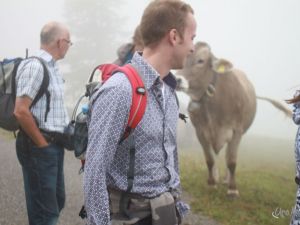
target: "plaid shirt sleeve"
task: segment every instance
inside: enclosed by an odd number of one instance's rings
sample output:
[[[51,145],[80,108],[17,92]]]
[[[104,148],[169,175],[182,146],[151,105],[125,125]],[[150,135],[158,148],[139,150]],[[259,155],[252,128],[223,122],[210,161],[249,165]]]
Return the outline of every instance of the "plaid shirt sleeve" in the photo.
[[[17,80],[17,85],[16,96],[18,97],[27,96],[33,100],[37,94],[38,90],[39,90],[42,83],[43,77],[43,68],[41,64],[38,60],[34,59],[29,60],[31,61],[26,60],[21,63],[18,69],[16,80]]]
[[[109,201],[106,183],[106,173],[112,162],[120,139],[125,129],[129,113],[131,100],[131,87],[129,82],[126,77],[121,74],[115,74],[96,92],[94,96],[97,96],[97,100],[92,105],[88,131],[89,135],[89,139],[85,166],[84,181],[85,203],[87,212],[89,225],[94,224],[105,225],[109,224],[110,219],[109,208]]]

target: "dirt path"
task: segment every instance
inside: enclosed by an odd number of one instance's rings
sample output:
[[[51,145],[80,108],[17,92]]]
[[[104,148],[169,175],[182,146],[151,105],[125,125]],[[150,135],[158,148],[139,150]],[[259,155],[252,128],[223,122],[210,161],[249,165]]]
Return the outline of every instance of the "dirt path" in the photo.
[[[27,219],[22,177],[21,173],[21,169],[16,156],[14,143],[14,139],[8,139],[0,136],[0,150],[1,154],[0,173],[0,225],[23,225],[28,224]],[[86,223],[77,215],[83,203],[82,182],[82,176],[77,175],[80,165],[80,161],[75,159],[72,152],[66,152],[65,165],[66,197],[67,195],[66,206],[60,217],[59,225],[82,225]],[[204,216],[197,214],[191,214],[186,219],[183,224],[186,225],[219,225],[216,222]],[[184,197],[187,202],[190,199],[185,192]]]

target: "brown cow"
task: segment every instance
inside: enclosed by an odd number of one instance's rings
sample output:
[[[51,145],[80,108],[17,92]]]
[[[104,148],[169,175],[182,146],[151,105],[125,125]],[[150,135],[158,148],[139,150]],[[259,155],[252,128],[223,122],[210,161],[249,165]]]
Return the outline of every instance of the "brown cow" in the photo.
[[[188,82],[188,88],[184,89],[180,84],[180,78],[178,89],[186,92],[190,97],[190,102],[188,106],[188,111],[198,138],[203,148],[208,169],[208,185],[216,186],[218,179],[218,171],[215,162],[215,157],[223,147],[227,144],[226,155],[226,161],[228,170],[227,175],[225,180],[228,185],[228,190],[227,194],[232,197],[240,196],[237,189],[235,179],[235,172],[237,160],[237,150],[243,134],[245,133],[252,123],[256,112],[256,96],[254,88],[243,72],[234,68],[230,62],[224,59],[218,59],[213,55],[209,46],[206,43],[200,42],[195,45],[195,51],[187,59],[183,69],[179,72]],[[289,114],[290,112],[279,103],[267,98],[263,99],[269,101]]]

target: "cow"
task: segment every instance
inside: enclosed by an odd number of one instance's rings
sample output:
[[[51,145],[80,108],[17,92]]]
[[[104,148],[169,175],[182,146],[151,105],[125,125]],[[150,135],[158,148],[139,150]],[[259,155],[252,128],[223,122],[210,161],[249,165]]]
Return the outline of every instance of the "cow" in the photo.
[[[203,149],[208,170],[208,185],[215,187],[218,181],[218,170],[214,160],[216,156],[225,145],[226,147],[226,163],[228,171],[224,181],[228,184],[227,196],[234,198],[239,197],[239,193],[235,179],[235,172],[236,168],[238,147],[242,137],[251,125],[254,119],[257,105],[255,89],[244,72],[233,67],[232,63],[225,59],[219,59],[214,56],[209,45],[203,42],[196,43],[194,52],[186,59],[184,66],[177,74],[182,76],[188,81],[188,88],[183,87],[181,78],[178,79],[178,90],[186,92],[190,97],[190,101],[188,107],[188,112],[192,123],[195,129],[197,137]],[[272,103],[273,105],[282,110],[290,117],[292,113],[280,103],[268,98],[260,97],[260,99],[266,100]]]

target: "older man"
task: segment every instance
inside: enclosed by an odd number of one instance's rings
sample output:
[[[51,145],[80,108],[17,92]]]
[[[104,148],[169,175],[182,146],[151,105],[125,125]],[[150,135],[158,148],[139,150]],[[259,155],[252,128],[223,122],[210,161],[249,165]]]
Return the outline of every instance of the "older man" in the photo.
[[[17,156],[22,167],[27,208],[28,217],[30,225],[53,225],[57,223],[60,212],[64,206],[65,202],[65,193],[63,167],[64,159],[64,147],[62,143],[63,134],[69,120],[63,99],[64,91],[64,81],[57,67],[57,60],[63,59],[69,48],[72,44],[68,30],[63,24],[56,22],[49,22],[41,29],[40,40],[41,46],[39,51],[36,55],[40,60],[32,58],[23,61],[18,68],[16,79],[16,100],[14,113],[20,125],[20,131],[17,136],[16,145]],[[41,86],[44,75],[44,69],[48,70],[49,78],[49,84],[45,94],[34,104],[32,104]]]

